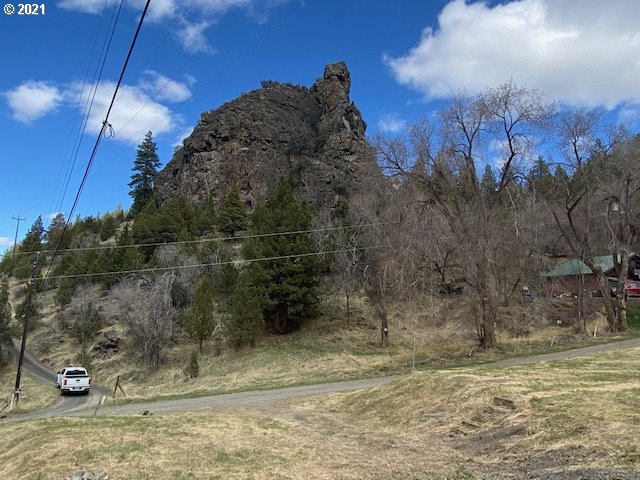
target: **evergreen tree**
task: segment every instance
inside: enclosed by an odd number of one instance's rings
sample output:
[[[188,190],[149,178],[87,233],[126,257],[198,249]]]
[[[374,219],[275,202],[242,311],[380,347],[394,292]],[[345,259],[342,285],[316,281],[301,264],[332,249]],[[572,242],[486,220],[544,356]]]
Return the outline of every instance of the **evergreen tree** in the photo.
[[[65,278],[60,281],[54,297],[55,303],[59,306],[63,308],[70,304],[77,285],[77,280],[68,278]]]
[[[194,232],[196,236],[203,236],[215,232],[216,216],[212,199],[209,197],[194,209]]]
[[[219,230],[223,232],[231,234],[233,236],[237,231],[245,229],[247,224],[247,216],[244,205],[243,205],[237,188],[233,187],[220,208],[217,221]]]
[[[229,302],[229,314],[226,321],[225,328],[225,335],[227,339],[234,347],[239,348],[246,345],[255,345],[256,339],[263,333],[264,327],[264,321],[259,294],[256,288],[252,285],[251,270],[245,269],[241,275],[237,286]]]
[[[203,341],[211,337],[215,331],[217,326],[214,315],[213,290],[211,281],[206,274],[200,281],[196,289],[193,302],[183,321],[183,328],[188,336],[199,342],[199,351],[202,351],[202,345]]]
[[[145,136],[144,140],[138,147],[132,171],[134,172],[128,185],[132,188],[129,194],[133,200],[130,212],[133,217],[138,214],[142,209],[152,198],[154,184],[158,169],[160,165],[160,160],[157,154],[156,144],[153,140],[152,133],[150,130]]]
[[[551,199],[555,194],[556,187],[554,179],[548,164],[542,157],[538,157],[534,165],[529,172],[528,177],[529,184],[537,196],[542,199]]]
[[[244,258],[259,258],[286,257],[250,263],[243,274],[247,275],[250,283],[259,299],[264,312],[269,314],[273,321],[274,330],[279,333],[287,333],[289,315],[302,319],[314,313],[318,302],[316,290],[319,284],[320,261],[314,254],[316,247],[310,235],[306,233],[291,235],[272,235],[251,238],[243,246]],[[251,217],[252,225],[251,234],[266,234],[307,230],[311,228],[313,216],[309,205],[295,200],[292,183],[286,179],[281,179],[269,196],[266,203],[257,206]]]
[[[132,231],[133,240],[135,244],[148,243],[166,243],[194,239],[194,213],[184,198],[179,197],[168,200],[158,208],[154,202],[149,202],[139,214],[133,226]],[[145,247],[145,255],[150,259],[155,247]]]
[[[482,177],[480,186],[482,194],[487,198],[491,198],[494,197],[498,189],[498,182],[496,178],[495,174],[490,164],[487,164]]]
[[[5,366],[11,357],[12,337],[12,330],[10,325],[11,313],[9,302],[9,289],[7,280],[3,278],[0,288],[0,367]]]
[[[216,293],[223,294],[229,294],[233,293],[237,284],[239,273],[235,266],[231,263],[224,263],[216,273],[214,289]]]
[[[71,238],[70,231],[65,232],[66,220],[63,213],[57,213],[51,223],[45,234],[46,242],[46,247],[49,251],[57,248],[64,249],[68,248]],[[63,239],[63,231],[64,232],[64,238]]]
[[[199,371],[198,352],[194,350],[191,355],[189,362],[184,372],[191,378],[195,378],[199,376]]]
[[[21,252],[34,252],[43,250],[43,240],[45,236],[45,231],[43,225],[42,219],[39,215],[26,235],[18,250]],[[27,254],[16,256],[11,265],[11,272],[6,272],[20,279],[25,279],[29,278],[34,268],[34,263],[36,256],[35,252]],[[41,266],[44,259],[44,254],[38,258]]]
[[[40,251],[42,248],[42,242],[45,236],[45,232],[41,216],[38,216],[34,222],[30,229],[27,233],[22,243],[20,250],[24,252]]]
[[[126,224],[117,238],[117,244],[120,248],[114,249],[109,251],[110,259],[110,269],[114,271],[125,271],[134,270],[140,267],[144,262],[144,255],[133,244],[133,238],[129,228]],[[120,275],[111,275],[104,278],[107,287],[116,283],[122,278]]]
[[[100,234],[100,238],[103,242],[107,240],[115,235],[117,230],[117,220],[115,215],[111,214],[106,214],[102,219],[102,224]]]

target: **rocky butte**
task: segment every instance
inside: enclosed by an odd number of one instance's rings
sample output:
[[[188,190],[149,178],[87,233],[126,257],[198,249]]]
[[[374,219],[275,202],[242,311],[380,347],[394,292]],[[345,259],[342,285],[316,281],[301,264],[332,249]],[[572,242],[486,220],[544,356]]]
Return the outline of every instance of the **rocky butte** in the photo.
[[[349,98],[351,79],[345,62],[339,62],[325,66],[323,77],[310,88],[268,81],[262,82],[262,88],[246,93],[214,110],[203,113],[195,129],[156,178],[155,195],[159,204],[173,197],[181,196],[194,204],[210,197],[217,206],[233,186],[237,186],[247,207],[252,209],[256,202],[265,198],[270,188],[281,177],[290,175],[299,197],[310,202],[322,216],[344,199],[348,199],[367,188],[363,185],[369,180],[381,177],[365,136],[366,125],[358,109]]]

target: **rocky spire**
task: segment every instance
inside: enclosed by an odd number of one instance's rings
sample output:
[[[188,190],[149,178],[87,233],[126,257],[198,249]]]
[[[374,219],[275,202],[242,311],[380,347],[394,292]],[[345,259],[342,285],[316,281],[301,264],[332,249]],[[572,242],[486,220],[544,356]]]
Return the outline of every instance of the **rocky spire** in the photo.
[[[350,74],[344,61],[325,66],[323,77],[310,88],[274,82],[263,82],[263,88],[246,93],[214,110],[202,114],[200,122],[156,179],[155,197],[160,204],[172,197],[181,196],[194,203],[209,197],[215,202],[220,202],[234,185],[238,188],[244,202],[251,207],[259,200],[265,198],[270,188],[280,177],[288,176],[292,178],[298,194],[310,202],[319,210],[330,208],[357,190],[363,176],[380,174],[367,146],[365,135],[366,126],[359,111],[349,98],[351,82]]]

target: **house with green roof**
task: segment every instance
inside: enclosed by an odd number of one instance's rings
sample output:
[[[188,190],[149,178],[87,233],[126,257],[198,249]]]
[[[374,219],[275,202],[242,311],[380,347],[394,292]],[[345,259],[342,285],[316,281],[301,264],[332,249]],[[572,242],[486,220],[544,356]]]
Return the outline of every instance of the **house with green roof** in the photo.
[[[550,294],[555,295],[563,294],[576,295],[582,285],[587,295],[598,296],[600,293],[597,282],[590,268],[581,259],[568,259],[543,275],[547,280]],[[629,260],[629,269],[627,277],[627,289],[631,295],[640,295],[640,255],[632,253]],[[596,265],[600,266],[608,279],[611,288],[616,289],[618,275],[613,262],[613,254],[594,257],[594,261]]]

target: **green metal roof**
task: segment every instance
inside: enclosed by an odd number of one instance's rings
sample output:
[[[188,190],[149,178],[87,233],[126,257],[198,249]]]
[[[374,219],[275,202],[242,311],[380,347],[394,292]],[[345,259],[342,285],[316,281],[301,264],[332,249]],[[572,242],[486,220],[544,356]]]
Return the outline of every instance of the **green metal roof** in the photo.
[[[545,277],[555,277],[572,275],[591,274],[593,273],[590,268],[579,259],[571,259],[561,264],[554,269],[544,274]],[[613,256],[611,255],[606,255],[594,257],[595,264],[601,267],[604,273],[614,268],[613,261]]]

